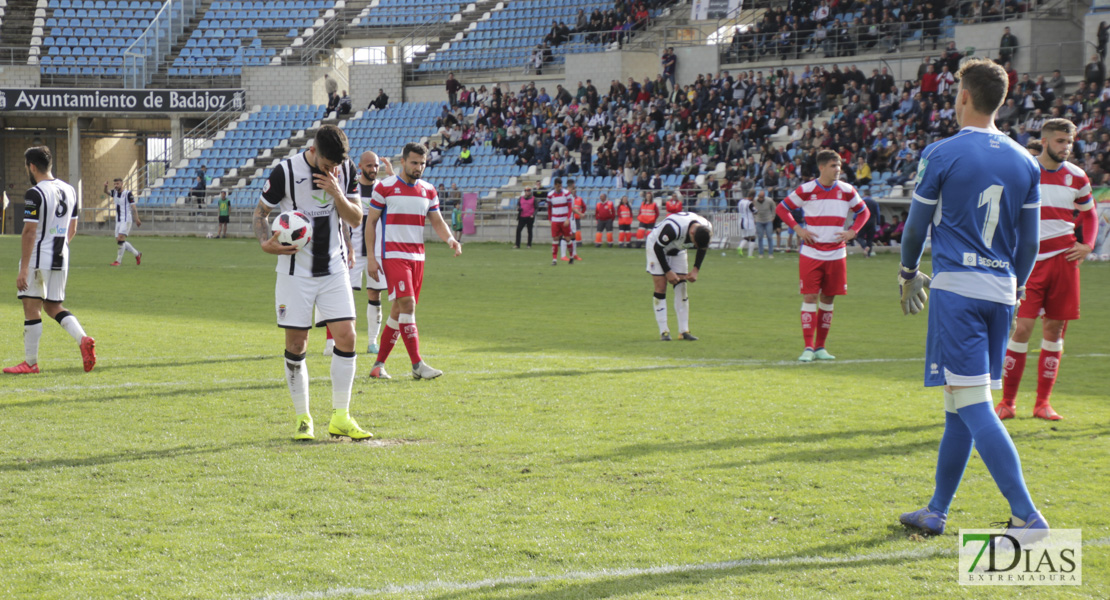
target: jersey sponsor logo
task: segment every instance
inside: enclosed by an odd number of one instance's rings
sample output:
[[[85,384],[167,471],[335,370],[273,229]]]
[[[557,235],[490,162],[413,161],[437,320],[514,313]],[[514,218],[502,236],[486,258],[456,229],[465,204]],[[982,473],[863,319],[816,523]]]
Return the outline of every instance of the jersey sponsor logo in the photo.
[[[322,196],[318,196],[313,193],[312,198],[316,201],[322,206],[326,206],[330,201],[330,200],[326,195]]]
[[[270,189],[270,182],[268,179],[264,184],[262,191],[264,193],[268,192]]]
[[[279,304],[277,311],[279,319],[280,318],[284,318],[286,314],[287,310],[287,309],[286,305],[282,304],[280,306]]]

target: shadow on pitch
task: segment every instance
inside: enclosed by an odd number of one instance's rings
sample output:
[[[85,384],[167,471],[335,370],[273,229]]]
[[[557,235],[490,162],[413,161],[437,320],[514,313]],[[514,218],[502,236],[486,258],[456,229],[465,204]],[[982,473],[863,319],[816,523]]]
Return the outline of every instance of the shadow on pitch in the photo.
[[[132,369],[147,369],[164,367],[168,368],[190,366],[196,366],[272,360],[276,363],[281,358],[281,354],[268,354],[264,355],[229,357],[221,357],[199,358],[192,360],[167,360],[159,362],[125,362],[118,364],[98,364],[95,370],[96,372],[107,371],[120,371]],[[81,372],[81,367],[75,367],[71,370],[76,374]]]
[[[276,378],[273,383],[256,383],[233,385],[221,385],[217,390],[212,384],[207,383],[170,389],[154,386],[137,386],[126,392],[107,396],[94,396],[95,390],[90,391],[87,397],[76,396],[67,398],[50,397],[24,401],[6,402],[0,401],[0,408],[30,408],[56,406],[63,404],[94,403],[105,403],[151,397],[165,398],[183,396],[201,397],[216,394],[224,395],[233,391],[253,391],[278,389],[282,387],[282,381]],[[52,394],[48,390],[43,394]]]
[[[922,556],[860,556],[862,550],[900,539],[896,536],[884,536],[873,540],[840,544],[830,544],[807,549],[795,554],[753,560],[754,565],[743,561],[729,561],[673,572],[643,573],[616,575],[584,581],[575,581],[572,575],[557,580],[509,582],[470,589],[423,596],[433,600],[463,600],[471,598],[496,598],[508,600],[563,600],[567,598],[602,598],[625,597],[651,593],[666,594],[665,589],[672,586],[688,587],[728,578],[765,576],[782,577],[797,573],[812,573],[835,569],[891,566],[922,561]]]
[[[490,375],[487,379],[493,380],[516,379],[526,379],[556,377],[577,377],[631,373],[640,373],[651,371],[681,369],[686,368],[690,365],[663,366],[656,365],[649,367],[606,368],[587,370],[572,369],[531,371],[509,374]]]
[[[586,462],[598,460],[626,459],[650,455],[662,452],[672,453],[685,452],[712,452],[751,447],[760,447],[772,444],[794,444],[819,443],[837,439],[847,439],[859,437],[879,437],[935,430],[939,433],[944,424],[922,424],[887,428],[873,428],[762,437],[729,438],[703,442],[677,443],[657,443],[635,444],[618,448],[608,453],[582,457],[576,462]],[[934,446],[939,442],[939,437],[928,441]],[[818,451],[825,452],[825,448]]]
[[[128,451],[77,458],[60,458],[44,460],[21,461],[0,463],[0,472],[10,472],[27,471],[68,467],[75,468],[151,460],[174,459],[216,454],[239,448],[279,447],[289,445],[285,440],[274,439],[270,440],[255,440],[222,446],[199,446],[193,445],[155,450],[146,450]]]

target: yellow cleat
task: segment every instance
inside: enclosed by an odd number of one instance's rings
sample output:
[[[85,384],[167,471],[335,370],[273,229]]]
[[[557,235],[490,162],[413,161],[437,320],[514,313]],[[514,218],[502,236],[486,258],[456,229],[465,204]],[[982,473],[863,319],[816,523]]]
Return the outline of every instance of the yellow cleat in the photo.
[[[330,435],[334,437],[344,436],[356,440],[368,439],[373,437],[373,434],[360,428],[356,421],[350,416],[348,411],[338,409],[333,412],[328,430]]]
[[[297,416],[295,433],[293,439],[296,441],[305,441],[314,440],[314,427],[311,415],[307,414],[303,414]]]

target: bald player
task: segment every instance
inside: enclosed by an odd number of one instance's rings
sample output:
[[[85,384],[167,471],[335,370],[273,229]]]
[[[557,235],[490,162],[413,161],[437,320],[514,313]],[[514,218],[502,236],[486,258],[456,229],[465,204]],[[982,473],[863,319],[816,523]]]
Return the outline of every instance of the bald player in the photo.
[[[379,229],[378,235],[374,236],[380,243],[374,248],[367,248],[365,232],[370,203],[379,170],[383,169],[388,177],[394,174],[390,160],[381,161],[376,153],[370,151],[362,152],[358,165],[359,175],[360,200],[363,206],[364,214],[361,227],[351,229],[351,237],[354,259],[354,266],[350,273],[353,290],[360,290],[365,276],[368,301],[367,312],[368,354],[376,354],[378,350],[378,338],[382,321],[380,293],[387,288],[385,277],[380,267],[382,263],[381,258],[380,244],[384,237]],[[366,255],[373,251],[379,268],[376,274],[368,274]]]

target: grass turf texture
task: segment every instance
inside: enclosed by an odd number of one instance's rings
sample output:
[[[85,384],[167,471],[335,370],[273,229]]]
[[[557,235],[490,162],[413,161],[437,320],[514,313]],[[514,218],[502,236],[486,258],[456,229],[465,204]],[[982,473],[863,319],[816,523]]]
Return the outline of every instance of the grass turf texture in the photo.
[[[107,268],[116,248],[109,238],[76,238],[66,305],[97,340],[99,363],[91,374],[82,373],[77,345],[49,318],[44,323],[39,376],[0,377],[0,539],[3,597],[310,598],[314,592],[349,588],[326,596],[454,599],[661,598],[940,598],[991,597],[1104,598],[1110,595],[1110,552],[1104,543],[1084,547],[1084,587],[997,589],[961,588],[956,582],[956,531],[1007,519],[1009,510],[977,456],[973,457],[942,539],[916,537],[897,523],[898,513],[922,507],[930,496],[943,415],[940,392],[921,387],[926,317],[903,317],[896,303],[896,256],[849,259],[849,296],[838,299],[829,346],[836,363],[800,365],[796,254],[763,261],[710,252],[700,280],[690,286],[691,324],[700,342],[658,342],[642,250],[583,249],[583,263],[552,267],[546,246],[516,252],[500,245],[469,245],[457,260],[441,245],[431,246],[418,320],[424,357],[446,374],[435,381],[412,381],[401,343],[389,359],[390,383],[367,378],[373,358],[361,355],[351,413],[378,437],[373,445],[327,441],[330,384],[320,331],[311,337],[309,364],[317,443],[292,443],[294,415],[282,375],[283,338],[273,316],[274,260],[250,240],[136,239],[144,265]],[[1037,355],[1030,354],[1016,420],[1008,421],[1035,501],[1056,528],[1082,528],[1086,541],[1110,538],[1105,467],[1110,460],[1105,354],[1110,342],[1110,264],[1084,265],[1084,319],[1071,327],[1053,404],[1067,419],[1054,424],[1031,418]],[[21,310],[11,288],[0,310],[0,356],[6,366],[22,361]],[[14,280],[18,237],[0,237],[7,286]],[[651,571],[652,567],[744,561],[701,570]],[[360,352],[365,349],[365,296],[357,295]]]

